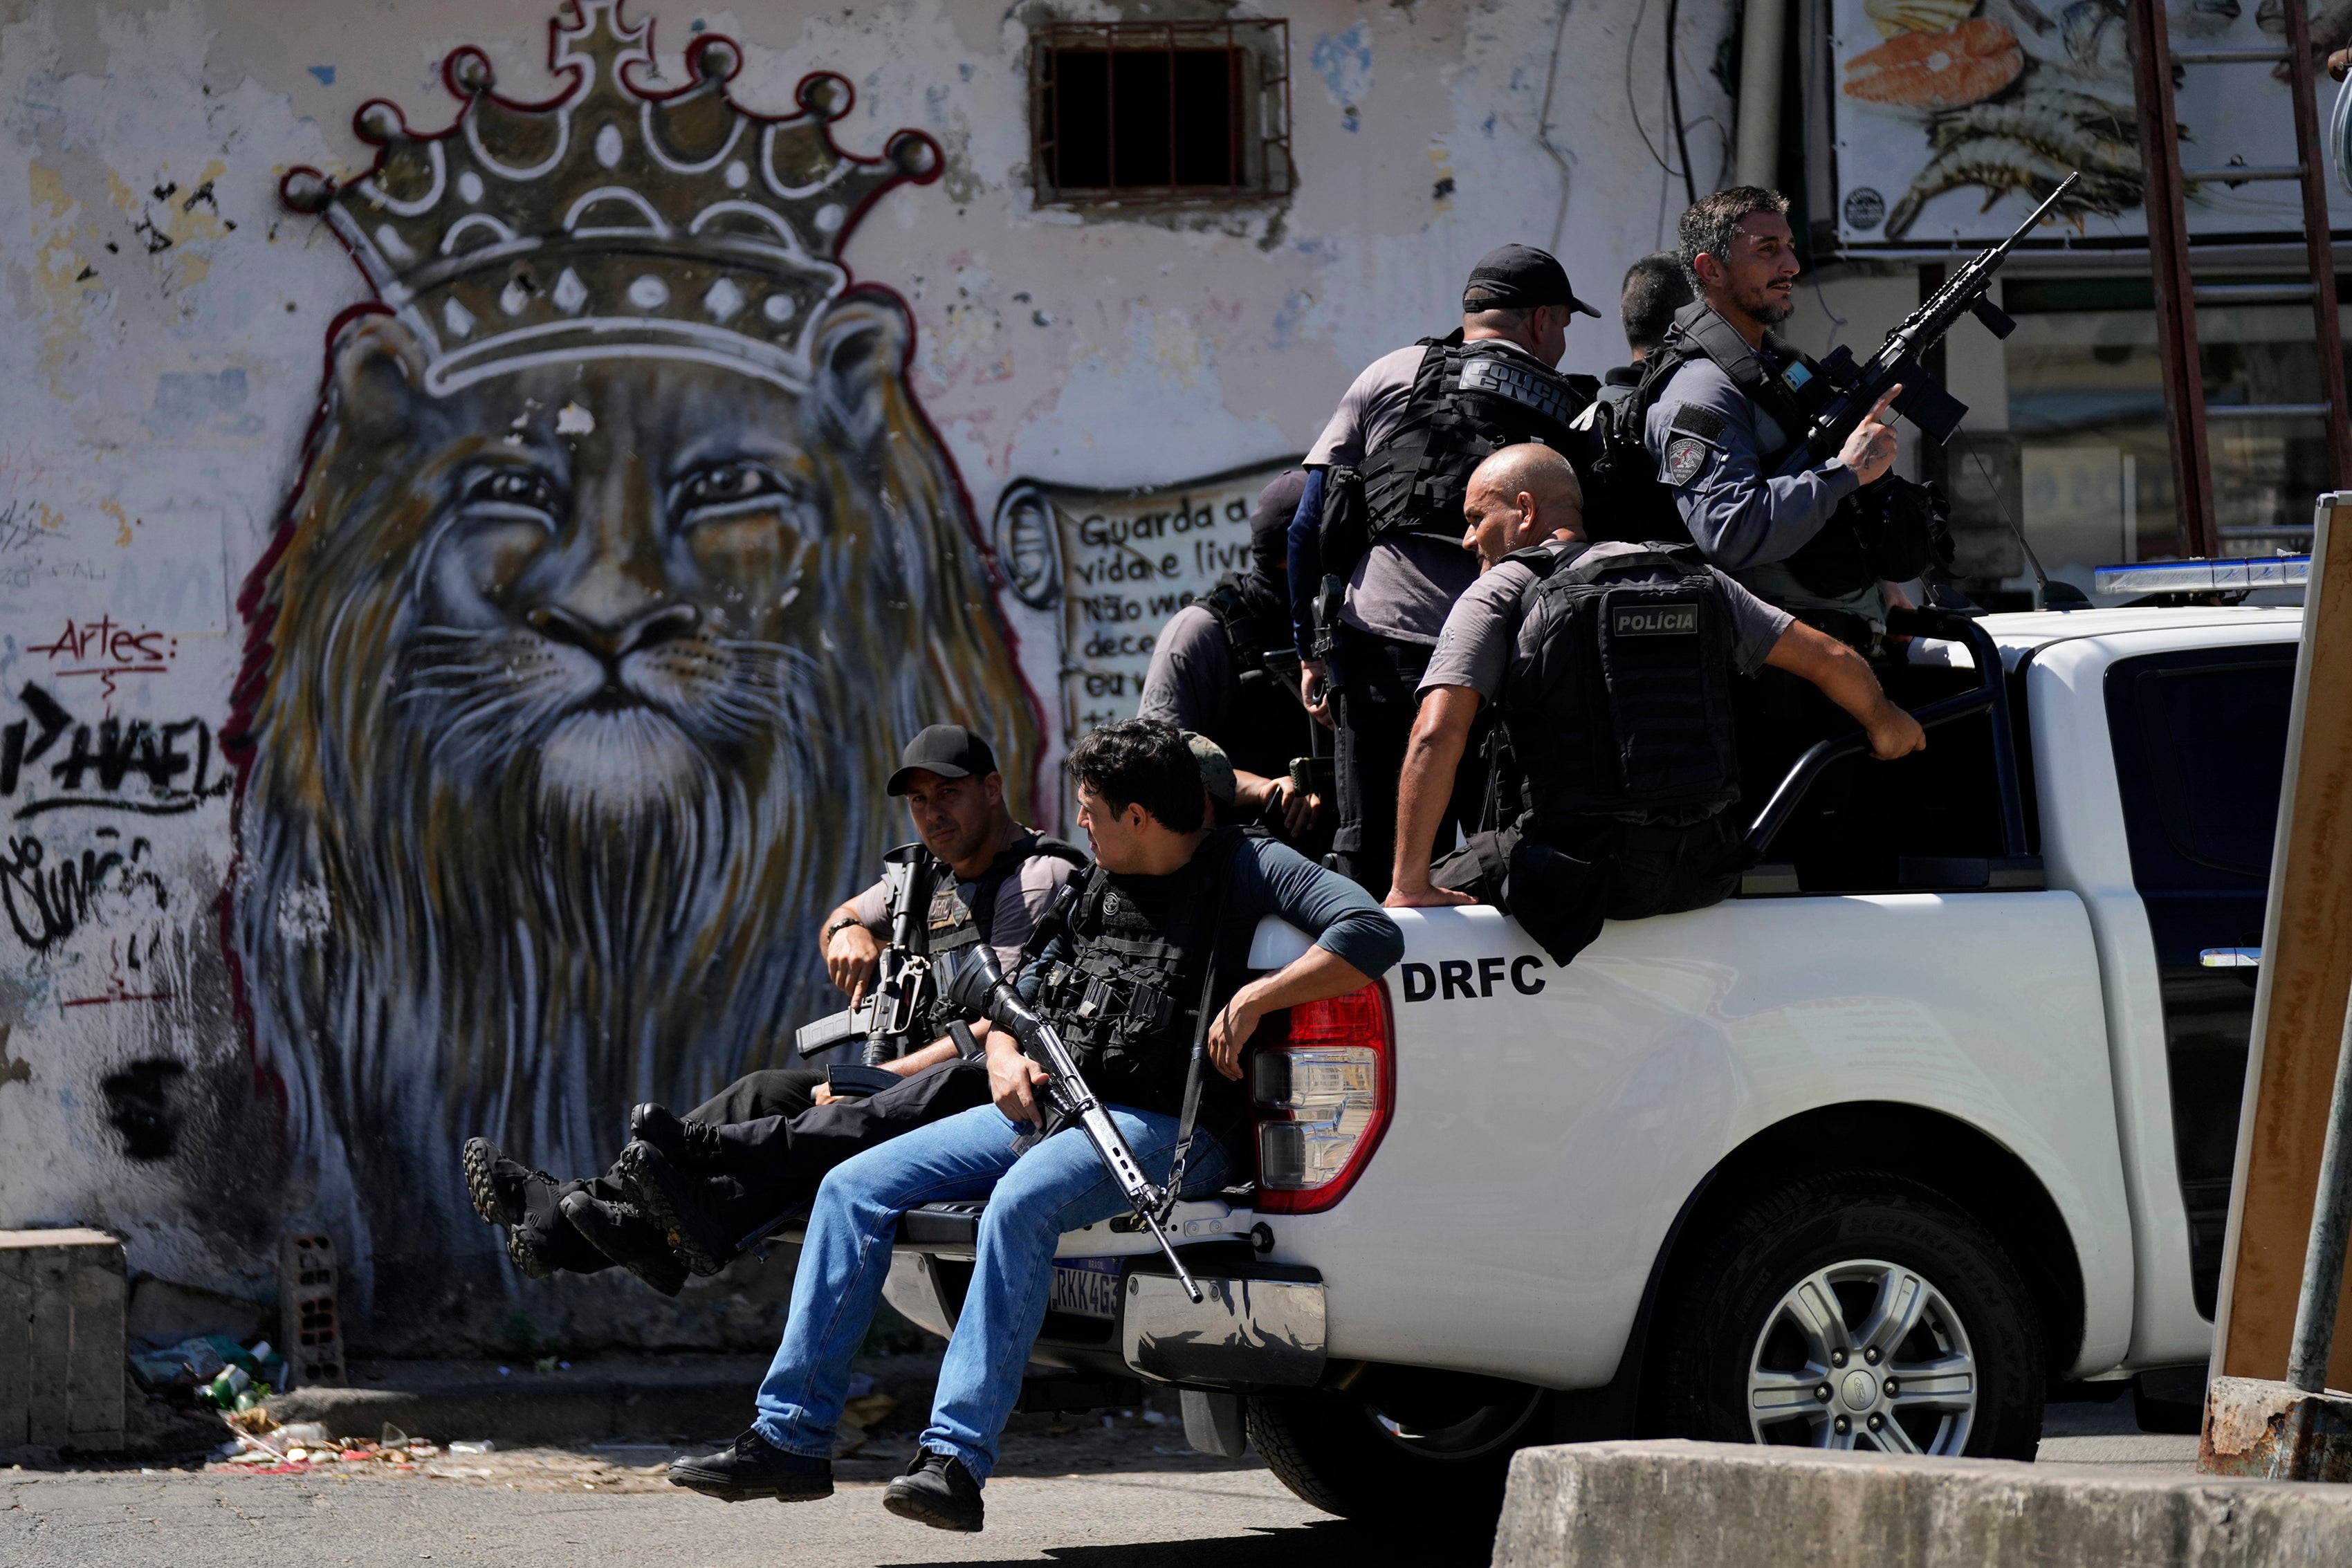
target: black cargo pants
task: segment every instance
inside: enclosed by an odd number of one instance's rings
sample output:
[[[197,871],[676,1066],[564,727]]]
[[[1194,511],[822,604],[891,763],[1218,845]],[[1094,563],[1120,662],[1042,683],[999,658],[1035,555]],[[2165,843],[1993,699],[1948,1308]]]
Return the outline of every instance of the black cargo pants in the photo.
[[[1378,899],[1385,897],[1391,882],[1401,773],[1418,706],[1418,685],[1434,650],[1431,646],[1388,640],[1343,623],[1339,652],[1342,686],[1335,709],[1339,827],[1332,843],[1339,869]],[[1481,741],[1487,727],[1483,710],[1455,778],[1445,817],[1439,824],[1435,843],[1450,844],[1454,828],[1475,829],[1484,810],[1486,778],[1480,759]]]

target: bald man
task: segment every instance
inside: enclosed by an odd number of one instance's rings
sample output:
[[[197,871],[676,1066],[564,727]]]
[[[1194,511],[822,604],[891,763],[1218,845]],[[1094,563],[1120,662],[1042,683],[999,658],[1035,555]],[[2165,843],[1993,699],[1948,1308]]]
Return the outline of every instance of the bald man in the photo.
[[[1464,548],[1476,555],[1481,575],[1449,612],[1424,677],[1402,772],[1390,906],[1499,903],[1562,965],[1596,936],[1603,918],[1631,919],[1700,907],[1726,897],[1743,868],[1737,758],[1730,727],[1731,680],[1769,665],[1808,679],[1864,726],[1876,758],[1891,760],[1925,746],[1917,722],[1888,701],[1866,662],[1852,649],[1756,597],[1684,545],[1587,542],[1578,476],[1556,451],[1531,444],[1503,448],[1474,471],[1465,492]],[[1433,869],[1429,856],[1475,717],[1484,702],[1495,704],[1526,781],[1525,810],[1512,827],[1475,839]]]

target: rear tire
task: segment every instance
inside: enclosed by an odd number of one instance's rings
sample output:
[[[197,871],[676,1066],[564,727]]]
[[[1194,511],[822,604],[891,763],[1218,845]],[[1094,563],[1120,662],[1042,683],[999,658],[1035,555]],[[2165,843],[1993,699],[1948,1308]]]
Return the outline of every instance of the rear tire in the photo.
[[[1654,1331],[1646,1428],[1664,1435],[1724,1441],[2032,1459],[2039,1441],[2047,1368],[2032,1299],[2002,1246],[1986,1228],[1927,1186],[1881,1173],[1847,1172],[1798,1181],[1750,1203],[1704,1241],[1687,1267],[1678,1267]]]
[[[1277,1479],[1299,1498],[1320,1510],[1349,1519],[1427,1523],[1434,1499],[1453,1516],[1491,1518],[1499,1511],[1511,1454],[1548,1436],[1549,1402],[1546,1392],[1526,1385],[1467,1375],[1377,1366],[1346,1393],[1317,1392],[1253,1396],[1247,1405],[1249,1438]]]

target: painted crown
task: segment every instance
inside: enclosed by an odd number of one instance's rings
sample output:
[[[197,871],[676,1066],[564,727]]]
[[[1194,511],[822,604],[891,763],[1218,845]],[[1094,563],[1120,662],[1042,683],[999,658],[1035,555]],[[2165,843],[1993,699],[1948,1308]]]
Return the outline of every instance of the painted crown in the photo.
[[[454,50],[442,64],[447,89],[466,101],[454,124],[436,133],[412,132],[396,105],[373,99],[355,113],[356,133],[380,150],[369,173],[340,188],[313,168],[289,171],[280,194],[294,210],[322,214],[352,253],[372,286],[427,350],[426,389],[436,395],[522,366],[598,358],[660,357],[713,362],[798,390],[808,385],[812,336],[825,307],[850,281],[837,256],[865,209],[894,183],[936,180],[943,162],[936,142],[911,129],[893,133],[881,158],[855,158],[835,146],[829,125],[850,111],[854,89],[838,75],[814,73],[797,84],[798,115],[769,118],[740,108],[726,91],[743,57],[731,39],[705,34],[686,51],[689,85],[667,93],[639,87],[631,76],[656,77],[651,21],[625,26],[618,0],[569,0],[570,19],[551,22],[551,68],[572,79],[559,97],[534,106],[498,97],[488,57],[472,46]]]

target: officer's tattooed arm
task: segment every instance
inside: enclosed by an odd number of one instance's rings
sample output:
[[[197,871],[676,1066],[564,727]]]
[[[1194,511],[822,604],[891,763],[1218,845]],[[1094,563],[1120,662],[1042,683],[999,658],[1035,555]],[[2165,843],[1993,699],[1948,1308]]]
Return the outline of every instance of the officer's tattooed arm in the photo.
[[[1391,891],[1384,903],[1392,907],[1426,907],[1475,904],[1476,900],[1466,893],[1434,887],[1430,883],[1431,857],[1436,832],[1444,814],[1481,698],[1476,691],[1465,686],[1435,686],[1425,691],[1408,745],[1399,786],[1399,810]]]
[[[1926,747],[1924,731],[1911,715],[1889,701],[1866,662],[1849,646],[1801,622],[1792,622],[1776,643],[1764,662],[1810,681],[1860,723],[1869,737],[1874,755],[1881,760],[1891,760]]]

